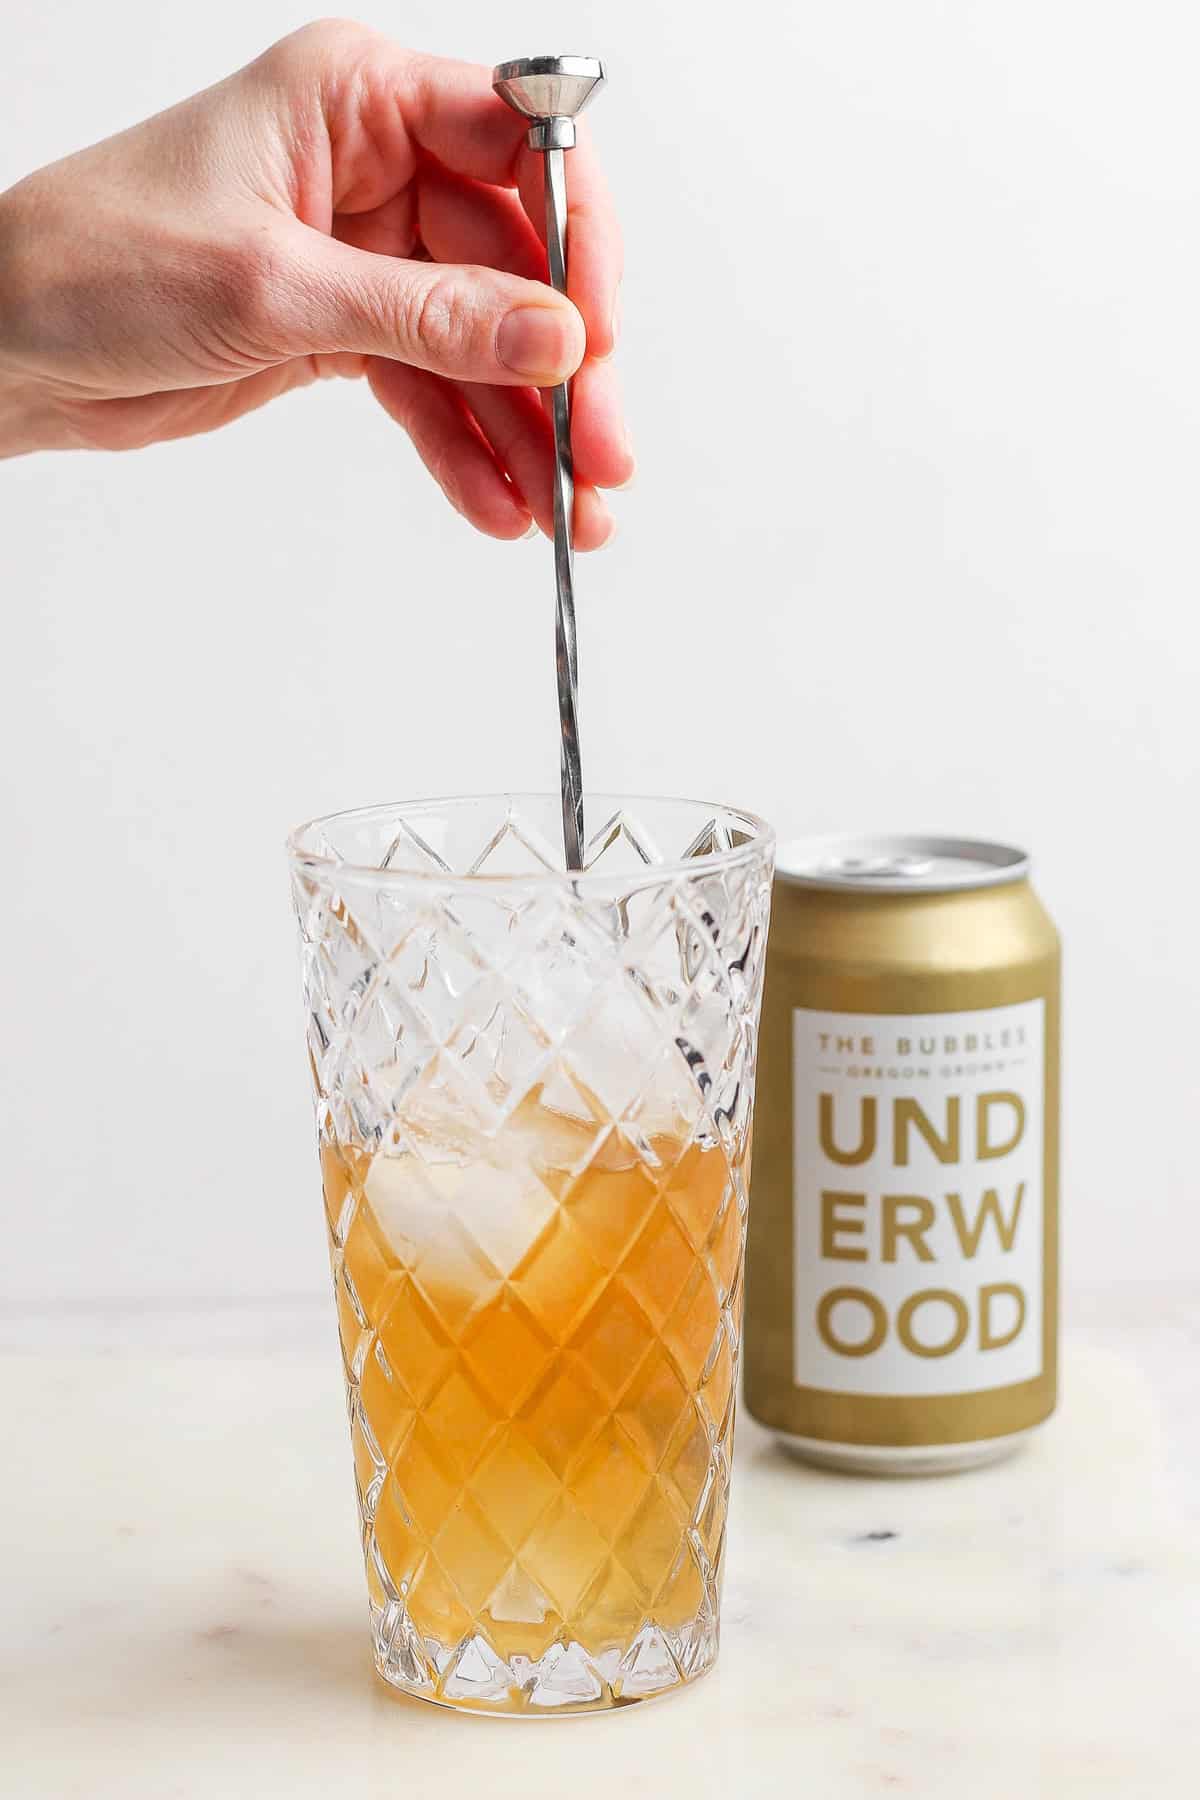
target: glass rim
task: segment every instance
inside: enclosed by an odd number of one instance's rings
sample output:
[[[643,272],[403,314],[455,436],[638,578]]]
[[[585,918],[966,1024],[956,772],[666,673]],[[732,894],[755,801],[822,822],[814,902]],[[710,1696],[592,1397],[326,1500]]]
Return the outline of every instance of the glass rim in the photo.
[[[341,874],[357,880],[394,885],[473,888],[527,885],[609,888],[645,884],[664,879],[723,871],[774,851],[776,831],[764,818],[743,808],[716,802],[671,795],[600,792],[590,796],[593,803],[610,802],[620,809],[642,805],[673,806],[729,816],[749,830],[745,841],[720,850],[669,858],[621,872],[600,867],[578,871],[550,868],[513,872],[486,871],[461,873],[436,869],[390,868],[355,862],[305,846],[301,840],[310,832],[348,822],[392,815],[399,818],[489,802],[506,802],[510,807],[524,800],[560,804],[560,795],[544,789],[465,793],[371,804],[314,816],[290,830],[284,844],[292,867]]]

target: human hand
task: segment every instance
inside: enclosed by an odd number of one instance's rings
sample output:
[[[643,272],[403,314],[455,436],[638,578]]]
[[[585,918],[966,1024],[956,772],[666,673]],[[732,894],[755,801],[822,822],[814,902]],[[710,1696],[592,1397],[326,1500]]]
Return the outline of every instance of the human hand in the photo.
[[[553,527],[551,426],[538,391],[573,373],[577,547],[599,548],[613,523],[596,488],[624,485],[634,470],[610,363],[621,255],[617,223],[585,129],[569,159],[570,301],[546,286],[541,156],[525,147],[526,124],[492,93],[488,70],[406,51],[364,27],[335,20],[305,27],[220,84],[117,136],[37,172],[0,197],[0,456],[42,448],[132,448],[213,429],[321,376],[366,376],[377,399],[405,430],[453,505],[480,530],[506,540]]]

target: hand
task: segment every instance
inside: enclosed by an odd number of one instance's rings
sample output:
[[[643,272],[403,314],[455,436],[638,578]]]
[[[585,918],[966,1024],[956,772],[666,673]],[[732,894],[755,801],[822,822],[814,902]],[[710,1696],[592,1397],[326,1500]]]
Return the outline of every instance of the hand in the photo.
[[[366,376],[377,399],[404,428],[453,505],[480,530],[507,540],[552,525],[553,433],[538,390],[573,374],[577,547],[598,548],[613,524],[596,488],[624,485],[634,469],[610,365],[621,254],[617,224],[585,129],[568,160],[570,301],[546,286],[541,157],[524,146],[526,124],[493,94],[485,69],[413,54],[360,26],[333,21],[304,28],[219,85],[128,131],[32,175],[0,198],[0,455],[51,447],[130,448],[210,430],[322,375]]]

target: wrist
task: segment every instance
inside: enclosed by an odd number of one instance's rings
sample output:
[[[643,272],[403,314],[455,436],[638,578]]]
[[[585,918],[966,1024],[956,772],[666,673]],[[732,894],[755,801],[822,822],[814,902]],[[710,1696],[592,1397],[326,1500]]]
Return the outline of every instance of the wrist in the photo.
[[[47,449],[70,447],[73,441],[37,383],[13,376],[0,365],[0,460]]]
[[[14,197],[15,189],[0,195],[0,459],[44,449],[66,447],[72,441],[38,376],[21,367],[17,346],[19,298],[27,286],[24,267],[27,238]]]

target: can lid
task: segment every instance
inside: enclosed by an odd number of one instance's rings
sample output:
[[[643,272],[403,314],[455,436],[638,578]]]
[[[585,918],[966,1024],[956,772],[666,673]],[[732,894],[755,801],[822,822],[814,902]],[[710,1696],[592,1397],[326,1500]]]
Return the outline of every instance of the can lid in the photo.
[[[781,845],[777,859],[777,876],[784,882],[825,889],[901,893],[929,893],[986,887],[1019,881],[1029,875],[1029,854],[1015,847],[968,839],[917,835],[863,835],[800,839]]]

